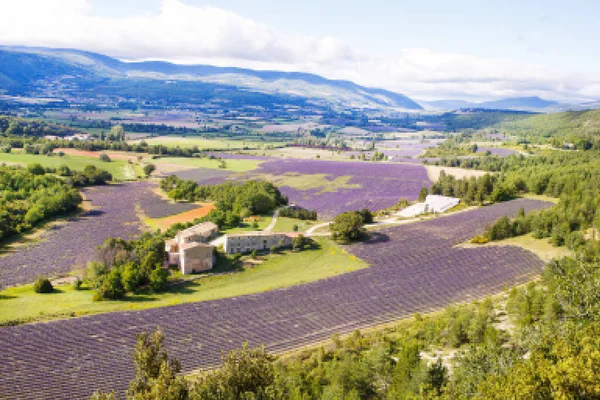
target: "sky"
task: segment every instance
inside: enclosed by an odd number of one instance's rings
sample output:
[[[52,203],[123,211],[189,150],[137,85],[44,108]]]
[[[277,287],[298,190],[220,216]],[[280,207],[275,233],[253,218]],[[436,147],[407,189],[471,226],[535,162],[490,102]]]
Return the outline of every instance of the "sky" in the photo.
[[[569,102],[600,100],[600,2],[584,0],[527,0],[515,1],[429,0],[425,1],[385,0],[303,0],[294,1],[252,0],[0,0],[0,44],[75,48],[98,52],[125,60],[162,60],[190,64],[197,63],[263,69],[310,72],[334,79],[348,79],[360,84],[396,91],[421,100],[446,99],[487,100],[507,97],[538,96],[547,99]]]

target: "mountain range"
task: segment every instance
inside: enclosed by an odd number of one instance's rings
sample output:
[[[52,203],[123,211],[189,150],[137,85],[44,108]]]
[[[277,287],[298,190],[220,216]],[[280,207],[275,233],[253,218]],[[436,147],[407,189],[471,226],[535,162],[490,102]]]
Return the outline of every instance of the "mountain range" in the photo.
[[[144,101],[151,101],[161,98],[176,102],[220,102],[224,104],[243,105],[285,104],[296,105],[315,104],[348,108],[390,108],[408,110],[422,110],[421,105],[402,94],[382,89],[364,87],[349,81],[327,79],[314,74],[295,72],[263,71],[230,67],[219,67],[207,65],[179,65],[160,61],[125,62],[104,55],[78,50],[0,46],[0,87],[9,95],[41,95],[63,97],[83,96],[91,90],[97,95],[115,95],[125,99],[134,98]]]
[[[548,101],[536,96],[531,97],[518,97],[482,102],[471,102],[463,100],[450,100],[422,101],[420,102],[425,108],[439,110],[453,110],[470,108],[487,109],[517,110],[532,111],[557,111],[553,109],[560,107],[560,103],[553,101]]]
[[[159,61],[127,62],[100,54],[78,50],[24,47],[20,46],[0,46],[0,95],[53,98],[93,104],[109,101],[114,103],[135,102],[146,105],[201,104],[217,104],[222,107],[275,106],[301,107],[311,105],[325,108],[360,109],[364,108],[419,112],[426,111],[446,111],[470,108],[515,110],[543,112],[598,108],[598,102],[579,104],[564,104],[535,97],[519,97],[483,102],[473,102],[461,100],[416,101],[400,93],[383,89],[362,86],[350,81],[329,79],[310,73],[261,70],[205,65],[182,65]]]

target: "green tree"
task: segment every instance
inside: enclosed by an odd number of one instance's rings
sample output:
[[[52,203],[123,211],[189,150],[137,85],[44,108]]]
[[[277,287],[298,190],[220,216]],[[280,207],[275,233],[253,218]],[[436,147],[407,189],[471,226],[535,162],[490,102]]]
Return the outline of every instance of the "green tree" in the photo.
[[[343,243],[348,243],[359,239],[365,235],[366,231],[363,226],[363,217],[357,212],[353,211],[340,214],[336,216],[330,226],[332,237],[335,241]]]
[[[423,187],[420,192],[418,197],[418,201],[422,203],[423,202],[425,202],[426,198],[427,197],[429,193],[429,189],[427,187]]]
[[[153,164],[149,163],[149,164],[144,165],[143,170],[146,176],[150,176],[156,169],[156,166]]]
[[[150,274],[149,278],[150,282],[150,286],[154,292],[160,292],[165,291],[168,286],[168,281],[169,273],[167,269],[157,266],[159,267],[154,268]]]
[[[52,284],[51,283],[47,278],[41,277],[39,278],[38,278],[34,284],[34,291],[37,293],[52,293],[54,289]]]
[[[181,371],[181,365],[176,359],[169,359],[167,351],[164,347],[164,335],[158,326],[156,331],[150,335],[143,333],[136,336],[136,344],[133,357],[136,373],[134,380],[130,384],[127,393],[128,400],[184,400],[188,399],[188,384],[182,376],[178,375]]]
[[[232,351],[222,358],[222,368],[213,373],[203,375],[194,385],[191,391],[191,398],[197,400],[236,400],[249,399],[273,400],[282,398],[282,391],[277,382],[273,363],[274,357],[270,355],[262,348],[249,349],[245,342],[241,349]]]

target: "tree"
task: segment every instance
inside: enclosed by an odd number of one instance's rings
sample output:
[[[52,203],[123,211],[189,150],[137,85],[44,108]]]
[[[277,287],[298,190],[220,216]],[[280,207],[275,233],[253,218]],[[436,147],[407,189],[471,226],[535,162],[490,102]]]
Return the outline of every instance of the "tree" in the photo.
[[[164,335],[158,326],[156,331],[150,335],[143,333],[136,336],[136,344],[133,356],[136,371],[136,375],[134,379],[130,384],[127,393],[128,400],[156,400],[160,399],[171,400],[184,400],[188,399],[188,387],[187,383],[183,377],[178,375],[181,371],[181,365],[176,359],[169,359],[167,352],[163,345],[164,339]]]
[[[372,212],[366,208],[364,208],[361,210],[357,212],[361,215],[364,224],[369,224],[373,223],[373,219],[374,220]]]
[[[100,161],[107,162],[111,162],[111,160],[109,156],[105,153],[102,153],[99,157]]]
[[[53,290],[53,286],[51,283],[47,278],[41,277],[36,280],[36,281],[34,285],[34,291],[37,293],[52,293],[54,289]]]
[[[301,234],[299,234],[299,235],[293,238],[292,241],[292,246],[294,250],[303,250],[307,242],[306,238]]]
[[[168,282],[169,272],[164,268],[158,266],[151,272],[149,278],[150,282],[150,286],[154,292],[160,292],[165,290],[168,286]]]
[[[245,342],[241,349],[229,352],[222,360],[223,367],[214,373],[203,375],[193,387],[191,391],[192,398],[199,400],[225,400],[254,399],[271,400],[283,398],[282,394],[277,381],[274,365],[274,357],[267,353],[263,347],[250,349]]]
[[[146,176],[150,176],[156,169],[156,166],[153,164],[149,164],[151,163],[147,164],[143,167],[143,170]]]
[[[426,198],[427,197],[429,193],[429,189],[427,187],[423,187],[420,192],[418,198],[418,200],[420,203],[425,202]]]
[[[348,212],[338,215],[330,225],[330,229],[332,233],[332,237],[335,241],[343,243],[348,243],[352,241],[359,240],[367,232],[363,227],[363,217],[358,212],[354,211],[352,212]]]
[[[111,128],[110,134],[109,132],[108,137],[108,139],[113,141],[117,141],[124,142],[126,134],[124,128],[120,125],[116,125]]]
[[[45,174],[45,170],[42,166],[42,165],[38,163],[33,163],[35,164],[30,164],[27,168],[27,169],[31,174],[36,175],[43,175]]]
[[[108,299],[115,300],[120,299],[124,297],[126,292],[122,282],[121,274],[118,268],[113,268],[104,278],[94,297],[95,301]]]

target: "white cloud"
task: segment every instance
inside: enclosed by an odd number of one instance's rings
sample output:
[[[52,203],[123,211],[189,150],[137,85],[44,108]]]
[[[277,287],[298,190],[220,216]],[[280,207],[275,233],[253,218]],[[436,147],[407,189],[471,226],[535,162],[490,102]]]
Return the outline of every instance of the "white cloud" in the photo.
[[[141,13],[137,16],[119,18],[94,16],[87,0],[0,0],[0,44],[79,48],[127,59],[156,59],[187,63],[202,63],[268,69],[293,70],[317,73],[330,78],[353,80],[357,83],[394,90],[420,98],[489,98],[509,96],[534,95],[561,100],[582,100],[600,98],[600,79],[513,60],[489,59],[463,54],[434,52],[427,49],[406,49],[398,54],[365,54],[357,51],[348,44],[334,37],[316,37],[287,34],[237,14],[214,7],[197,7],[188,5],[180,0],[163,0],[159,11],[154,14]]]

